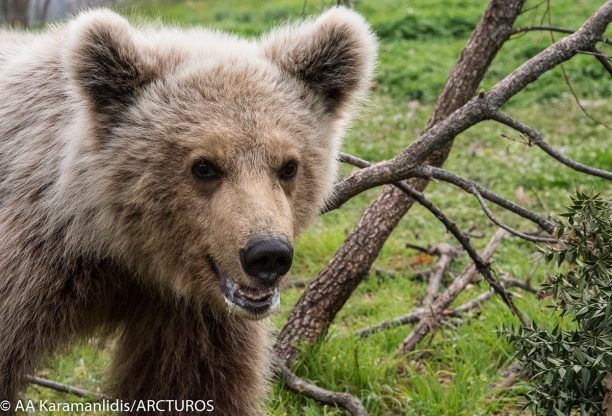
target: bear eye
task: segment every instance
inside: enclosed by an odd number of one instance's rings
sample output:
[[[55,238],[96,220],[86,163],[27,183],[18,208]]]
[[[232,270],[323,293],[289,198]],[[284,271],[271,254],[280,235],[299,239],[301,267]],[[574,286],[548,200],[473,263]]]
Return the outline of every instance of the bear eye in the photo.
[[[297,162],[294,160],[290,160],[292,161],[289,161],[280,169],[279,174],[280,178],[284,180],[289,180],[296,176],[297,170]]]
[[[205,180],[216,180],[221,177],[221,173],[219,169],[211,162],[204,159],[200,159],[194,163],[192,168],[192,172],[197,178]]]

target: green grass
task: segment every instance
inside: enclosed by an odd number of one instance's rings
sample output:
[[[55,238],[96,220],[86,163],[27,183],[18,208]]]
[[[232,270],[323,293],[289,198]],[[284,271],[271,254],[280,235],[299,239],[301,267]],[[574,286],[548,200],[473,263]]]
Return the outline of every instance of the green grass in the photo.
[[[362,340],[352,334],[357,329],[410,312],[425,293],[426,284],[411,278],[420,267],[411,266],[416,253],[404,247],[407,242],[424,245],[453,240],[428,212],[417,206],[404,218],[384,248],[374,267],[396,271],[393,276],[369,276],[359,287],[337,318],[326,339],[313,348],[305,348],[294,368],[298,374],[326,388],[357,394],[372,415],[464,415],[519,414],[521,385],[502,392],[491,390],[489,385],[499,379],[500,370],[512,359],[512,349],[496,332],[501,326],[517,322],[497,298],[484,305],[481,314],[470,318],[457,327],[443,327],[438,334],[423,341],[411,359],[418,358],[422,365],[407,365],[399,373],[395,350],[411,328],[405,327],[385,331]],[[357,9],[365,14],[381,38],[380,62],[377,74],[378,87],[347,136],[343,150],[374,161],[389,158],[409,144],[425,125],[436,97],[485,6],[485,0],[411,0],[357,0]],[[577,186],[610,192],[605,183],[552,162],[542,151],[503,137],[519,138],[517,134],[489,121],[473,128],[459,136],[445,168],[478,182],[539,212],[559,212],[567,201],[567,194]],[[611,169],[610,131],[584,117],[568,93],[559,68],[543,76],[508,104],[506,111],[539,130],[553,146],[582,163]],[[201,24],[250,36],[258,35],[279,22],[319,12],[330,2],[271,0],[264,3],[233,0],[184,1],[138,0],[123,6],[121,10],[137,18],[159,18],[168,23],[187,25]],[[316,275],[340,246],[377,190],[371,190],[350,201],[346,206],[323,217],[299,239],[292,278],[301,279]],[[109,357],[104,350],[84,345],[51,361],[41,375],[94,390],[100,389]],[[591,56],[580,56],[565,65],[568,75],[590,114],[610,123],[611,82],[598,63]],[[426,192],[462,229],[482,233],[487,237],[473,241],[481,250],[494,229],[471,197],[444,183],[433,183]],[[482,85],[487,88],[551,42],[547,33],[531,33],[510,42],[502,49]],[[337,415],[345,413],[289,392],[276,384],[268,401],[270,415]],[[509,237],[495,255],[496,268],[522,278],[529,273],[538,256],[534,245]],[[595,0],[558,0],[552,2],[553,24],[576,29],[602,2]],[[544,303],[527,294],[520,294],[518,305],[531,318],[545,323],[551,316]],[[284,295],[281,312],[273,321],[280,328],[300,294],[300,289],[288,289]],[[506,212],[495,210],[500,219],[519,229],[532,230],[532,225]],[[32,386],[26,395],[30,398],[60,399],[68,396]],[[542,7],[520,16],[520,25],[539,24]],[[481,283],[468,288],[456,302],[466,301],[488,288]],[[451,269],[457,275],[468,262],[464,255]],[[546,273],[538,266],[534,279],[541,281]]]

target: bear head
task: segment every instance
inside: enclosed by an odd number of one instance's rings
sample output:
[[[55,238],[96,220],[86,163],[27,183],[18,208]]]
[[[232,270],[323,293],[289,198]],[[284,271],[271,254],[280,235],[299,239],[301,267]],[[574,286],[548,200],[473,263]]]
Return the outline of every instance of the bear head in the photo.
[[[254,41],[197,29],[135,28],[119,15],[105,10],[87,12],[68,25],[63,60],[71,90],[78,98],[84,136],[71,150],[68,165],[78,186],[89,190],[89,222],[93,228],[92,245],[104,246],[105,254],[126,265],[135,275],[220,311],[231,310],[241,316],[255,319],[268,315],[279,303],[279,282],[291,266],[295,237],[320,211],[329,195],[335,178],[340,136],[356,104],[368,89],[376,53],[376,42],[362,16],[345,9],[335,7],[313,21],[281,27]]]

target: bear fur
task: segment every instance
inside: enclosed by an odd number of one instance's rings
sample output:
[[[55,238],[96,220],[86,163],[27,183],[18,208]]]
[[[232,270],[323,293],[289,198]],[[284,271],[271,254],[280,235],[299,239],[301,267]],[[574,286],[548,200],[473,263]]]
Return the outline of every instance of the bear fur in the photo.
[[[336,157],[343,130],[369,85],[376,53],[376,42],[362,17],[346,9],[334,8],[312,21],[284,26],[257,40],[246,40],[213,31],[152,26],[135,27],[109,10],[92,10],[38,35],[0,29],[0,399],[15,401],[44,357],[85,337],[113,337],[114,352],[107,394],[120,399],[213,399],[216,415],[265,415],[263,404],[269,380],[269,336],[266,317],[277,306],[278,280],[269,288],[243,271],[240,251],[256,236],[282,238],[291,248],[298,233],[315,218],[329,196],[336,173]],[[246,310],[227,297],[221,280],[233,291],[274,299],[261,310]]]

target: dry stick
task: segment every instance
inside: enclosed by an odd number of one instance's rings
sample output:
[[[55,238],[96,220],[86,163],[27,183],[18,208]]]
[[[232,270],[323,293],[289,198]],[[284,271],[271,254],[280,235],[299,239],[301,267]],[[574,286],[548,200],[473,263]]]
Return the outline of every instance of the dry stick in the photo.
[[[434,327],[442,317],[443,312],[459,294],[473,279],[477,272],[477,267],[475,263],[468,266],[460,276],[452,282],[450,286],[440,295],[430,307],[430,310],[425,314],[412,331],[405,339],[402,343],[396,355],[401,356],[405,355],[414,350],[416,346]],[[499,229],[490,240],[483,253],[483,259],[489,260],[507,232],[503,229]]]
[[[386,329],[394,328],[399,326],[411,324],[418,322],[424,314],[425,314],[426,310],[422,308],[417,308],[410,313],[406,315],[382,322],[378,324],[356,331],[355,335],[364,337],[380,331]]]
[[[431,255],[432,254],[432,250],[429,248],[414,244],[410,243],[406,243],[405,246],[407,248],[415,250],[422,253],[429,254]]]
[[[543,25],[534,25],[530,26],[521,27],[514,29],[512,33],[513,34],[523,33],[533,31],[543,31],[563,33],[568,34],[572,34],[576,32],[573,30],[559,27]],[[612,45],[612,40],[606,38],[602,36],[598,40],[606,44]]]
[[[392,184],[404,192],[433,214],[437,219],[441,221],[446,228],[457,240],[468,254],[479,272],[493,289],[501,296],[503,300],[511,310],[519,319],[522,325],[526,327],[529,323],[514,303],[510,296],[493,276],[488,263],[483,260],[470,243],[469,238],[459,230],[457,226],[435,205],[429,200],[423,194],[412,187],[405,182],[395,182]],[[352,156],[351,158],[341,160],[354,163],[367,167],[369,162]]]
[[[28,381],[32,384],[38,385],[50,389],[84,398],[92,398],[96,400],[101,400],[107,398],[106,396],[83,389],[60,383],[50,380],[34,376],[28,376]]]
[[[567,166],[577,171],[610,180],[612,180],[612,172],[590,167],[575,161],[563,155],[552,147],[542,139],[540,133],[519,121],[512,118],[505,114],[496,111],[491,113],[491,119],[499,122],[525,135],[529,140],[530,145],[533,143],[539,147],[550,156]]]
[[[279,358],[275,356],[273,361],[277,374],[281,376],[286,386],[296,393],[303,394],[320,402],[327,405],[342,407],[350,412],[353,416],[367,416],[368,414],[361,402],[354,396],[350,394],[341,392],[334,392],[324,389],[313,384],[309,383],[295,375]]]
[[[596,47],[592,47],[592,51],[596,53],[595,57],[607,71],[611,76],[612,74],[612,65],[609,60],[605,57],[601,56],[603,55]]]
[[[588,51],[584,51],[580,50],[582,51],[577,51],[578,53],[588,55],[594,56],[598,56],[605,59],[606,60],[612,62],[612,56],[605,55],[604,53],[598,51],[598,52],[593,51],[593,50]]]
[[[303,394],[324,404],[342,407],[349,411],[353,416],[368,416],[367,412],[359,400],[355,397],[347,393],[333,392],[319,387],[313,384],[309,383],[295,375],[288,367],[283,364],[275,357],[274,360],[275,370],[282,375],[285,385],[293,391]],[[60,383],[50,380],[34,376],[28,376],[28,381],[33,384],[83,398],[92,398],[97,401],[105,399],[109,399],[109,397],[102,394],[94,393],[87,390]]]
[[[453,246],[445,243],[440,243],[433,247],[432,252],[433,253],[440,256],[430,275],[426,295],[422,301],[422,305],[426,308],[433,302],[438,292],[442,280],[457,253]]]
[[[355,335],[364,337],[383,330],[416,323],[425,315],[428,310],[421,307],[414,310],[410,313],[406,315],[382,322],[378,324],[356,331]],[[450,316],[457,317],[466,312],[476,309],[484,302],[492,297],[496,292],[489,290],[447,312],[445,309],[442,313],[442,317],[445,318]],[[501,279],[501,284],[506,288],[517,287],[532,293],[537,293],[537,289],[532,287],[528,282],[509,277],[505,277]]]
[[[413,175],[441,180],[452,184],[464,190],[469,193],[476,191],[484,198],[518,215],[535,223],[550,234],[554,233],[554,225],[545,218],[521,206],[498,195],[477,183],[459,176],[449,171],[434,166],[424,165],[414,170]]]
[[[468,237],[462,233],[454,223],[435,205],[430,201],[420,192],[409,186],[401,182],[402,189],[406,192],[421,205],[428,210],[441,221],[450,233],[454,236],[471,258],[479,272],[493,289],[501,296],[503,300],[520,321],[523,326],[527,327],[529,323],[522,313],[515,305],[510,296],[492,275],[489,263],[483,260],[470,243]]]
[[[411,176],[411,172],[434,150],[442,147],[459,134],[475,124],[492,117],[503,104],[543,74],[571,58],[581,50],[591,50],[612,19],[612,0],[608,0],[578,31],[556,42],[526,62],[493,87],[490,91],[478,95],[457,110],[422,134],[420,138],[403,151],[391,159],[354,172],[334,186],[335,199],[325,210],[335,209],[354,196],[370,188],[384,184],[397,182]],[[587,173],[599,170],[586,168],[581,171]]]
[[[534,236],[518,231],[511,227],[506,225],[497,219],[490,210],[487,205],[486,202],[478,191],[474,188],[471,193],[476,197],[482,209],[490,220],[497,225],[512,234],[526,240],[534,242],[555,243],[559,240],[553,238],[548,238],[544,237]]]

